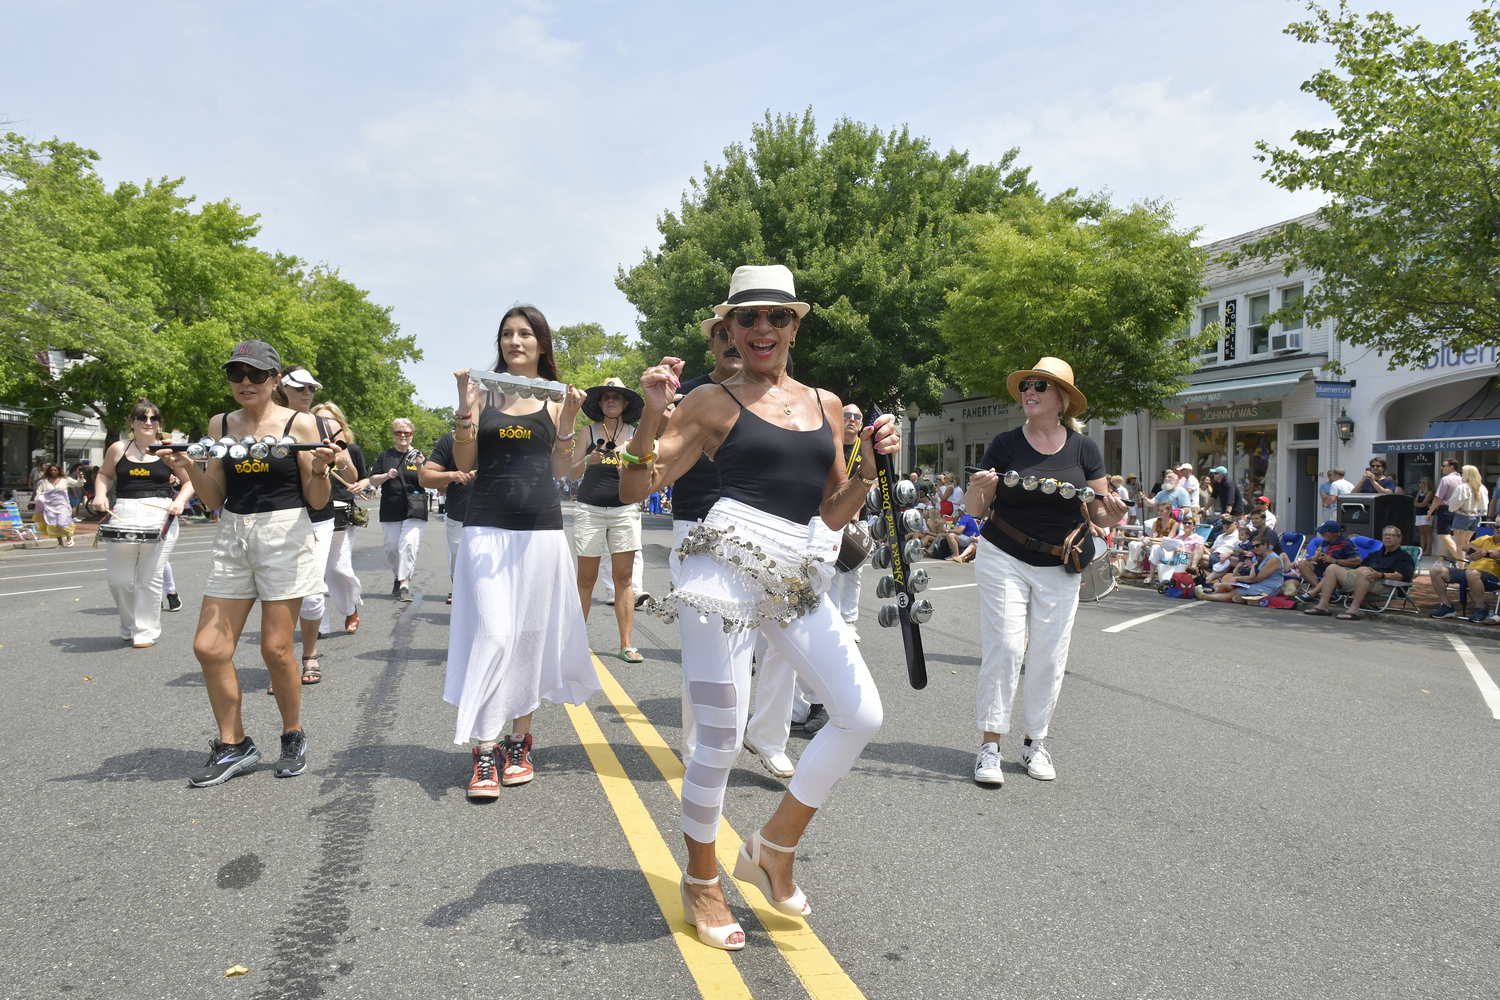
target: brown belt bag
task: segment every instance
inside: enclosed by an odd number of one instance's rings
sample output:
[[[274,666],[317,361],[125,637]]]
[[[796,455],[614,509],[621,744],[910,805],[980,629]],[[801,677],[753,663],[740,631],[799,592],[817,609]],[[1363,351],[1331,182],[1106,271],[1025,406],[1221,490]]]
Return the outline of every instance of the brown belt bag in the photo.
[[[990,519],[1001,531],[1030,551],[1040,552],[1060,558],[1065,571],[1078,575],[1091,561],[1095,550],[1089,542],[1091,535],[1085,507],[1085,521],[1067,536],[1061,545],[1055,545],[1032,538],[1013,526],[997,515],[992,515]]]

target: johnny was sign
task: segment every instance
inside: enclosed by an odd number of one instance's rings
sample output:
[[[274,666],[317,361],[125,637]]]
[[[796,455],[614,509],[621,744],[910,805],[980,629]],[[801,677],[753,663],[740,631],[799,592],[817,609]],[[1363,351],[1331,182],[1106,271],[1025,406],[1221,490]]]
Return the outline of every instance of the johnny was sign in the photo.
[[[1500,365],[1500,357],[1495,346],[1479,347],[1472,347],[1460,352],[1443,345],[1430,356],[1424,366],[1425,370],[1464,367],[1476,365]]]
[[[1184,415],[1184,422],[1188,424],[1245,421],[1261,419],[1275,419],[1281,416],[1282,404],[1278,401],[1255,404],[1249,403],[1186,409]]]
[[[964,407],[961,412],[961,419],[966,420],[982,419],[1007,415],[1011,412],[1009,404],[992,403],[968,407]]]

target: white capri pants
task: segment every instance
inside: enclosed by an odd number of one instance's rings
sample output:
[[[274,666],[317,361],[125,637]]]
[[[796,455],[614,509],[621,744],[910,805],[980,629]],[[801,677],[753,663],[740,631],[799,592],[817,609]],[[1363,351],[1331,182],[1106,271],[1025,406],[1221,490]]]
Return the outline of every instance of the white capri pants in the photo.
[[[861,589],[861,579],[863,564],[853,570],[846,572],[837,572],[829,591],[830,599],[835,600],[842,619],[845,623],[852,624],[858,620]]]
[[[445,536],[447,547],[450,584],[454,576],[454,569],[460,543],[462,538],[463,524],[462,520],[456,520],[451,517],[445,517]]]
[[[317,556],[317,565],[324,568],[324,581],[326,586],[327,568],[331,554],[335,523],[333,519],[313,522],[313,533]],[[320,590],[303,598],[299,616],[303,621],[317,621],[321,623],[327,616],[324,591]]]
[[[423,529],[427,522],[421,519],[408,518],[401,521],[381,521],[385,554],[394,577],[400,581],[409,581],[415,567]]]
[[[1017,682],[1024,662],[1026,677],[1023,715],[1026,736],[1038,741],[1046,736],[1064,678],[1074,616],[1079,602],[1080,575],[1067,573],[1062,567],[1038,567],[1021,562],[981,537],[975,562],[980,604],[981,663],[977,702],[977,727],[980,732],[1009,733]]]
[[[811,693],[783,655],[762,636],[757,636],[754,646],[754,657],[759,666],[755,689],[755,710],[746,727],[746,739],[761,754],[772,755],[786,751],[792,720],[805,721],[811,707]]]
[[[700,843],[716,841],[727,780],[743,740],[750,699],[750,663],[757,635],[763,636],[818,696],[830,718],[804,751],[788,790],[801,803],[817,809],[878,731],[884,717],[879,693],[849,631],[827,600],[820,600],[816,609],[782,627],[780,622],[762,620],[758,628],[725,632],[720,614],[701,614],[679,596],[684,674],[696,724],[697,743],[682,785],[682,824],[685,835]],[[736,526],[741,535],[752,533],[780,560],[791,547],[806,551],[810,538],[831,543],[830,560],[837,552],[837,536],[820,523],[800,526],[732,500],[722,498],[704,521],[710,527]],[[765,593],[740,571],[723,568],[704,553],[686,559],[680,571],[683,592],[736,604],[761,601]]]
[[[324,578],[329,598],[325,601],[320,631],[326,633],[334,632],[334,614],[341,615],[345,618],[355,613],[362,604],[362,583],[352,567],[352,555],[354,536],[357,529],[351,524],[342,531],[335,531],[332,536],[327,559]]]
[[[696,745],[696,725],[689,693],[687,680],[684,675],[681,694],[682,732],[682,759],[685,766],[691,759]],[[690,528],[702,522],[696,521],[674,519],[671,549],[668,554],[668,562],[670,582],[674,591],[680,584],[681,557],[679,549]],[[636,558],[640,560],[639,550]]]
[[[147,544],[123,542],[106,542],[106,580],[119,610],[121,639],[132,643],[155,642],[161,635],[161,606],[164,589],[163,572],[179,534],[178,518],[172,518],[162,542]],[[158,526],[165,513],[161,510],[170,500],[153,500],[138,515],[136,511],[144,502],[122,497],[115,502],[114,511],[122,523],[136,523],[154,518]]]

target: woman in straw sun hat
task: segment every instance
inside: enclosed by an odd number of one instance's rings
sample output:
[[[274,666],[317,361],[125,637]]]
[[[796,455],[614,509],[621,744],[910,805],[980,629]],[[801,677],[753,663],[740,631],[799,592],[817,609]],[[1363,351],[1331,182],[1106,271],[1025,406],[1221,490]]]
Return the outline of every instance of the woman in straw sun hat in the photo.
[[[1010,729],[1013,702],[1023,661],[1028,683],[1024,700],[1024,738],[1020,756],[1032,778],[1053,779],[1056,771],[1043,744],[1062,683],[1081,577],[1064,566],[1065,543],[1081,531],[1085,555],[1091,553],[1087,522],[1108,528],[1125,512],[1125,503],[1108,488],[1103,458],[1097,443],[1080,433],[1076,419],[1087,407],[1087,398],[1075,385],[1071,366],[1059,359],[1044,356],[1033,368],[1011,373],[1006,386],[1025,412],[1025,424],[994,437],[972,479],[966,505],[972,514],[989,511],[976,559],[976,577],[981,598],[981,670],[978,688],[978,728],[983,736],[973,772],[976,783],[1003,784],[999,738]],[[1049,481],[1093,488],[1096,498],[1086,504]]]
[[[689,860],[681,889],[685,915],[708,945],[737,951],[746,939],[724,902],[714,849],[728,776],[742,743],[749,705],[750,661],[757,636],[764,636],[827,706],[830,719],[808,746],[775,813],[744,845],[735,864],[735,877],[757,886],[775,910],[797,917],[811,910],[793,879],[793,851],[815,812],[879,728],[883,715],[878,692],[849,629],[822,595],[834,575],[843,526],[858,513],[876,469],[876,454],[899,449],[898,431],[889,414],[860,434],[858,475],[848,479],[842,455],[843,406],[835,395],[795,382],[787,373],[788,354],[810,305],[797,300],[792,274],[785,266],[741,266],[733,275],[728,300],[717,307],[743,361],[739,372],[715,388],[701,387],[681,400],[658,446],[654,442],[677,388],[683,361],[669,356],[640,376],[645,409],[636,433],[621,456],[621,499],[632,503],[676,479],[706,453],[713,459],[720,478],[720,497],[681,543],[678,585],[660,606],[666,618],[681,616],[683,666],[696,723],[697,743],[682,784],[682,820]]]

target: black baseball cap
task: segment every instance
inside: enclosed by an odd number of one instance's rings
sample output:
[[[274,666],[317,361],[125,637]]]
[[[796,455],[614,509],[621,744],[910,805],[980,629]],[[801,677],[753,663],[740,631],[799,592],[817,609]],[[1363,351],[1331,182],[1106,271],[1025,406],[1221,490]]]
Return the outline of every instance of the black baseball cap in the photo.
[[[254,340],[240,342],[231,352],[230,359],[221,366],[226,369],[232,364],[241,363],[254,368],[279,372],[281,368],[281,359],[276,349],[266,342]]]

